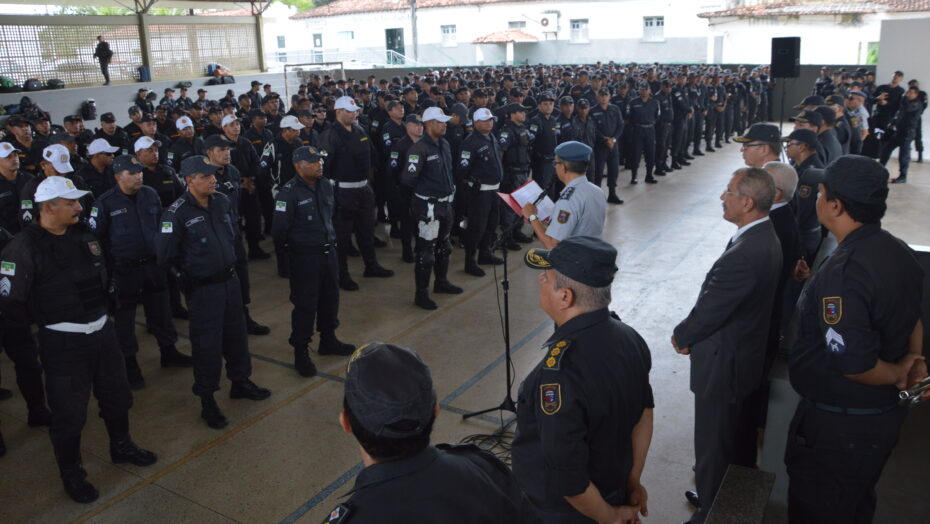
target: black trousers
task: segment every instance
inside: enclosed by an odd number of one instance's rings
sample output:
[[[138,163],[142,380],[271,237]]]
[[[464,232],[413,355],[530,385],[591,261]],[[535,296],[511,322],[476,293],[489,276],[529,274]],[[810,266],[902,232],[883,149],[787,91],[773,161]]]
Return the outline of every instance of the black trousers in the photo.
[[[138,342],[135,331],[135,323],[137,304],[142,303],[147,325],[156,339],[160,348],[173,347],[177,341],[177,334],[171,318],[172,314],[169,302],[166,272],[153,262],[142,266],[131,268],[121,268],[118,263],[113,275],[119,297],[119,305],[114,314],[115,333],[121,350],[124,357],[134,356],[139,350]]]
[[[703,137],[705,124],[705,117],[700,109],[694,109],[694,117],[692,118],[693,126],[693,131],[691,135],[694,150],[699,150],[700,145]]]
[[[660,122],[656,124],[656,142],[655,163],[662,166],[667,166],[667,162],[669,155],[670,140],[672,131],[672,122]]]
[[[353,233],[358,244],[358,248],[366,266],[377,264],[374,246],[374,231],[376,224],[375,195],[369,184],[363,187],[349,189],[341,188],[337,189],[336,197],[337,207],[334,225],[338,240],[339,265],[341,273],[348,274],[347,257],[346,249],[350,246]]]
[[[854,416],[830,413],[822,410],[802,399],[797,407],[789,429],[785,458],[789,480],[789,521],[793,524],[803,524],[831,522],[857,524],[871,524],[876,506],[875,486],[889,457],[897,443],[902,425],[907,414],[907,408],[901,407],[880,415]]]
[[[644,127],[639,125],[632,125],[634,137],[633,142],[633,153],[630,168],[632,172],[631,177],[636,179],[640,159],[644,157],[646,168],[647,177],[652,177],[655,159],[656,141],[655,126]]]
[[[724,400],[695,397],[695,416],[694,443],[696,459],[695,473],[697,489],[702,506],[690,519],[691,524],[702,524],[706,518],[728,467],[732,464],[748,467],[754,467],[756,463],[756,453],[757,433],[755,424],[750,422],[754,419],[744,411],[752,406],[745,398],[729,403]]]
[[[251,362],[247,342],[247,335],[239,279],[232,278],[224,282],[197,287],[192,290],[188,299],[190,313],[189,332],[192,348],[194,383],[192,390],[196,396],[209,395],[218,390],[223,361],[225,357],[227,377],[232,381],[240,381],[251,377]]]
[[[241,236],[235,239],[234,249],[237,257],[235,265],[236,273],[240,284],[241,300],[244,307],[251,303],[250,292],[250,280],[248,264],[248,257],[242,242]]]
[[[499,220],[500,199],[494,190],[480,191],[468,188],[469,195],[467,212],[468,220],[464,238],[464,242],[466,253],[466,258],[470,259],[478,252],[490,251],[490,245],[494,237],[495,230]]]
[[[603,146],[599,146],[594,149],[595,157],[595,175],[593,183],[600,188],[604,175],[605,168],[606,166],[607,186],[610,188],[616,188],[620,165],[620,159],[619,142],[611,148],[607,148]]]
[[[305,348],[311,343],[315,323],[317,331],[324,333],[334,331],[338,326],[339,290],[338,286],[339,278],[338,257],[334,246],[325,253],[302,249],[298,246],[289,249],[290,264],[293,269],[290,278],[290,301],[294,305],[291,316],[292,323],[289,343],[296,348]]]
[[[242,188],[239,193],[239,212],[244,220],[244,231],[249,250],[254,250],[258,248],[262,232],[262,223],[261,206],[258,191],[251,193],[246,189]]]
[[[688,152],[686,147],[688,127],[689,120],[685,119],[674,120],[672,124],[671,139],[671,156],[673,161],[676,161],[680,159]]]
[[[42,368],[38,360],[37,350],[29,325],[12,322],[6,318],[0,317],[0,343],[14,365],[17,385],[26,403],[28,409],[32,410],[45,407],[45,395],[42,378]]]
[[[435,202],[430,217],[429,202],[414,195],[411,202],[411,215],[418,229],[415,247],[415,283],[418,291],[428,289],[431,273],[435,273],[436,281],[446,281],[452,247],[449,237],[453,215],[451,203],[447,202]],[[434,226],[433,221],[438,221],[438,228],[434,235],[429,233],[427,229]]]
[[[271,187],[271,181],[265,177],[257,177],[255,181],[256,189],[256,193],[259,203],[259,210],[264,222],[262,232],[267,235],[270,233],[273,217],[275,202]]]
[[[106,420],[126,417],[133,402],[126,375],[124,359],[118,347],[113,325],[108,321],[101,330],[90,334],[66,333],[40,328],[38,334],[38,347],[41,360],[46,376],[46,388],[50,410],[52,414],[49,435],[57,455],[60,449],[79,441],[82,430],[86,422],[87,409],[91,391],[97,399],[100,417]]]
[[[716,129],[721,114],[716,111],[712,105],[705,116],[704,121],[703,137],[707,147],[711,147],[713,142]]]
[[[109,67],[109,60],[100,58],[98,60],[100,67],[102,73],[106,82],[108,83],[110,82]]]
[[[551,159],[541,158],[535,158],[531,165],[531,175],[533,180],[544,190],[548,189],[547,193],[554,202],[557,198],[558,193],[555,190],[555,186],[558,181],[555,172],[555,167]]]

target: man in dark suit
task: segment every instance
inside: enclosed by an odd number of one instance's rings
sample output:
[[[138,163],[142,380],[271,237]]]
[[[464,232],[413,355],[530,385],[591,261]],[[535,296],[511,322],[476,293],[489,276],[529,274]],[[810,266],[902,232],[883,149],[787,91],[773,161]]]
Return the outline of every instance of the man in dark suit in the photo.
[[[752,422],[750,395],[758,389],[762,381],[771,312],[782,263],[781,247],[769,214],[776,192],[772,178],[764,169],[743,168],[735,171],[722,197],[725,219],[739,227],[726,249],[707,274],[696,303],[688,316],[673,330],[672,345],[678,353],[691,356],[691,389],[695,396],[695,441],[697,494],[689,491],[686,498],[698,507],[690,522],[696,524],[704,522],[729,464],[753,467],[756,461],[756,431]]]
[[[102,85],[109,85],[110,81],[109,72],[108,70],[110,62],[112,59],[113,53],[108,42],[105,41],[104,37],[101,35],[97,37],[97,44],[93,56],[98,59],[101,70],[106,82]]]

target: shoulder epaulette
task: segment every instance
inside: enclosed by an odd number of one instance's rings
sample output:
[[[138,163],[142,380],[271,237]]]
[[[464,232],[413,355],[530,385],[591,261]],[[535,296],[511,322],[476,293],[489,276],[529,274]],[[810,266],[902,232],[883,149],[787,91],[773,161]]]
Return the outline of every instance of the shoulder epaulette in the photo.
[[[557,371],[561,369],[561,361],[571,345],[571,340],[563,339],[549,346],[543,365],[543,369]]]

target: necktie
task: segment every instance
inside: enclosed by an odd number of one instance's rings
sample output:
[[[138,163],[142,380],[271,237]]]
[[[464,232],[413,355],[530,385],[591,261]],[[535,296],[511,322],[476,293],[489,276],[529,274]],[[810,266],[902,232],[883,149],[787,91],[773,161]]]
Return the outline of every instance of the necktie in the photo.
[[[725,251],[729,249],[733,244],[734,243],[734,239],[731,238],[728,242],[726,247],[725,250]]]

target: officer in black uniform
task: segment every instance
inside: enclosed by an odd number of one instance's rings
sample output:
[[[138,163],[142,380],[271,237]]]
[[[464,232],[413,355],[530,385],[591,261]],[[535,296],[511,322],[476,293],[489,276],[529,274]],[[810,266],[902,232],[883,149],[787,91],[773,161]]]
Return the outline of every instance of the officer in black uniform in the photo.
[[[176,125],[179,135],[172,143],[169,150],[171,157],[170,165],[177,172],[180,168],[181,162],[185,159],[191,156],[204,154],[203,147],[203,140],[195,135],[194,123],[189,116],[184,116],[177,119]]]
[[[532,139],[529,131],[526,127],[526,108],[519,103],[513,102],[501,108],[500,113],[505,120],[499,131],[499,141],[504,174],[500,190],[504,193],[510,193],[522,186],[529,180],[530,160],[530,152],[532,145]],[[500,215],[500,223],[503,231],[513,231],[508,242],[514,247],[512,242],[527,243],[532,242],[532,238],[521,231],[521,225],[513,229],[515,221],[523,221],[509,208],[502,211]]]
[[[418,519],[445,524],[464,524],[478,522],[518,524],[540,523],[535,510],[524,495],[510,470],[497,458],[473,445],[430,445],[430,435],[439,410],[430,370],[415,352],[407,348],[386,344],[369,344],[357,351],[350,361],[347,374],[343,410],[339,419],[343,430],[358,441],[366,467],[357,477],[350,498],[331,511],[323,524],[367,523],[404,524]]]
[[[114,186],[113,171],[111,166],[115,155],[120,149],[109,144],[106,140],[98,138],[91,142],[87,150],[89,162],[76,169],[76,174],[83,179],[95,198]]]
[[[608,90],[602,89],[597,92],[598,104],[591,109],[590,116],[594,120],[598,130],[598,142],[594,145],[595,165],[595,176],[592,182],[600,188],[604,175],[606,165],[608,193],[607,202],[621,205],[623,201],[616,195],[616,189],[620,166],[620,144],[624,127],[623,116],[618,107],[610,102],[610,94]]]
[[[429,297],[429,285],[431,274],[435,271],[434,293],[459,294],[464,290],[448,281],[447,276],[452,247],[449,237],[453,217],[452,206],[455,190],[450,147],[443,137],[449,118],[437,106],[425,109],[422,117],[426,131],[421,139],[409,148],[405,167],[401,175],[403,185],[413,190],[410,212],[417,224],[417,237],[415,247],[415,304],[431,311],[439,306]]]
[[[96,398],[110,438],[110,458],[115,463],[129,462],[137,466],[148,466],[158,461],[155,454],[137,447],[130,437],[128,412],[132,405],[132,397],[126,377],[124,362],[117,345],[112,323],[108,319],[108,280],[105,255],[98,240],[79,220],[81,212],[80,198],[86,194],[65,177],[48,177],[36,190],[35,201],[41,210],[38,219],[29,225],[8,244],[2,255],[4,275],[0,282],[0,307],[4,316],[17,323],[38,325],[39,352],[46,377],[46,387],[52,418],[49,433],[65,489],[76,502],[87,503],[97,500],[98,492],[87,480],[81,461],[81,433],[86,421],[87,405],[92,389]]]
[[[168,296],[166,274],[157,266],[154,241],[158,229],[162,208],[157,192],[142,183],[142,165],[135,156],[123,155],[113,161],[116,186],[105,192],[95,201],[87,223],[103,245],[118,300],[114,316],[116,335],[125,360],[130,387],[135,390],[143,388],[145,383],[136,358],[139,348],[135,333],[136,305],[142,302],[147,326],[158,342],[162,367],[190,367],[193,363],[191,357],[180,353],[176,350],[177,333],[172,322]]]
[[[661,116],[660,103],[652,97],[648,84],[642,83],[638,86],[639,97],[630,101],[629,105],[630,123],[633,129],[633,155],[631,161],[631,184],[638,184],[637,174],[640,158],[644,157],[646,169],[646,183],[653,184],[658,182],[653,176],[655,157],[656,139],[655,126]]]
[[[295,116],[287,116],[281,119],[278,132],[273,141],[267,143],[262,152],[260,163],[261,174],[259,179],[265,179],[269,185],[269,191],[275,193],[288,181],[296,175],[291,159],[294,151],[302,145],[299,139],[299,133],[304,127]],[[284,252],[284,246],[275,242],[275,252],[279,277],[289,278],[290,273],[287,256]],[[273,222],[273,217],[265,216],[266,225]],[[267,206],[262,206],[274,209],[274,200]]]
[[[513,471],[546,523],[618,522],[636,519],[638,513],[647,514],[646,491],[639,483],[652,433],[653,394],[649,381],[651,362],[649,348],[636,331],[609,313],[610,287],[616,272],[616,249],[595,237],[580,236],[563,239],[551,250],[530,249],[524,260],[530,268],[545,270],[539,276],[540,304],[558,327],[543,346],[544,356],[520,386],[517,409],[517,429],[512,448]]]
[[[560,127],[558,114],[554,112],[555,96],[547,90],[538,97],[538,112],[528,121],[528,128],[534,136],[531,157],[531,172],[533,178],[541,188],[548,189],[548,193],[551,198],[556,199],[555,184],[556,177],[553,164],[555,147],[559,144]]]
[[[372,133],[373,141],[379,152],[377,159],[381,166],[381,170],[376,170],[375,175],[378,186],[375,190],[376,194],[380,192],[387,201],[388,213],[391,224],[391,236],[395,238],[402,238],[403,224],[404,218],[409,215],[408,210],[410,206],[400,206],[401,197],[398,193],[398,181],[389,174],[391,161],[395,160],[394,175],[402,167],[404,155],[400,155],[394,159],[395,147],[407,134],[403,103],[393,100],[386,104],[385,120],[381,121],[377,135]],[[415,113],[406,116],[419,116]]]
[[[500,159],[500,147],[492,132],[495,117],[489,110],[483,108],[474,112],[474,131],[464,140],[455,169],[457,178],[463,181],[464,188],[460,197],[467,201],[466,215],[467,221],[464,238],[465,252],[465,272],[474,276],[484,276],[485,272],[478,265],[497,265],[503,263],[502,259],[495,256],[491,250],[491,245],[499,219],[499,199],[497,195],[503,176],[503,169]],[[547,120],[554,121],[554,117]]]
[[[166,163],[161,161],[161,142],[143,135],[134,142],[134,151],[139,161],[143,166],[143,176],[144,184],[154,189],[159,196],[163,208],[172,204],[184,191],[184,187],[175,170]]]
[[[923,327],[920,320],[923,272],[911,248],[881,228],[880,221],[886,209],[888,171],[870,158],[847,154],[827,166],[819,191],[816,214],[825,227],[836,236],[839,245],[808,282],[799,301],[798,332],[788,361],[791,384],[801,397],[790,426],[785,457],[789,481],[789,521],[798,523],[845,522],[871,522],[876,507],[875,485],[898,440],[908,407],[899,405],[898,392],[928,376],[923,356]]]
[[[422,137],[424,132],[422,120],[419,115],[414,114],[404,117],[405,136],[392,142],[389,154],[386,161],[387,165],[384,171],[389,186],[388,193],[391,197],[389,212],[393,222],[393,217],[400,217],[396,229],[398,234],[394,234],[395,227],[392,223],[392,236],[400,236],[402,248],[402,260],[407,263],[414,263],[413,245],[416,234],[416,224],[409,211],[413,194],[412,189],[401,184],[401,177],[406,160],[408,149]]]
[[[667,162],[669,155],[670,139],[675,118],[673,106],[673,99],[671,87],[671,83],[667,80],[662,80],[660,90],[655,97],[659,103],[661,112],[659,120],[656,125],[656,158],[655,162],[656,166],[654,175],[663,176],[672,169]]]
[[[115,115],[111,112],[101,114],[100,119],[101,127],[95,131],[95,137],[104,139],[112,146],[120,148],[119,154],[127,154],[133,149],[128,134],[121,128],[117,125]]]
[[[336,120],[320,137],[321,148],[326,152],[329,165],[328,176],[337,183],[337,207],[336,226],[340,267],[340,288],[349,291],[356,291],[359,287],[349,274],[347,259],[353,233],[365,265],[363,276],[385,278],[393,276],[394,272],[381,266],[378,262],[374,247],[374,231],[376,224],[375,195],[369,183],[373,151],[372,144],[366,132],[357,123],[357,114],[360,109],[352,98],[345,96],[335,102]]]
[[[189,335],[194,361],[194,380],[193,393],[201,398],[202,416],[210,427],[219,429],[229,424],[214,398],[214,392],[218,390],[223,358],[225,358],[227,374],[232,382],[230,398],[268,399],[271,391],[259,387],[250,380],[251,365],[241,291],[235,268],[237,260],[235,245],[236,239],[234,215],[228,198],[216,190],[218,165],[210,164],[204,156],[193,156],[182,162],[182,172],[187,184],[187,191],[164,212],[155,242],[159,265],[179,270],[185,287],[190,311]]]
[[[337,253],[335,248],[336,236],[334,225],[335,205],[334,183],[323,176],[324,155],[315,147],[304,146],[295,150],[292,157],[297,176],[287,182],[277,194],[272,234],[285,246],[290,260],[290,266],[301,270],[292,272],[290,279],[290,299],[294,307],[291,315],[292,327],[289,343],[294,347],[295,368],[303,377],[312,377],[318,372],[308,353],[308,347],[314,331],[314,321],[320,334],[319,355],[349,355],[356,350],[354,345],[342,343],[336,336],[335,331],[338,326],[339,290],[338,283],[339,273]]]
[[[816,210],[817,188],[823,177],[822,164],[816,152],[818,141],[815,132],[809,129],[794,130],[785,140],[786,144],[786,153],[798,175],[798,186],[789,204],[797,220],[805,260],[809,264],[813,263],[822,239],[822,228],[817,218]]]

